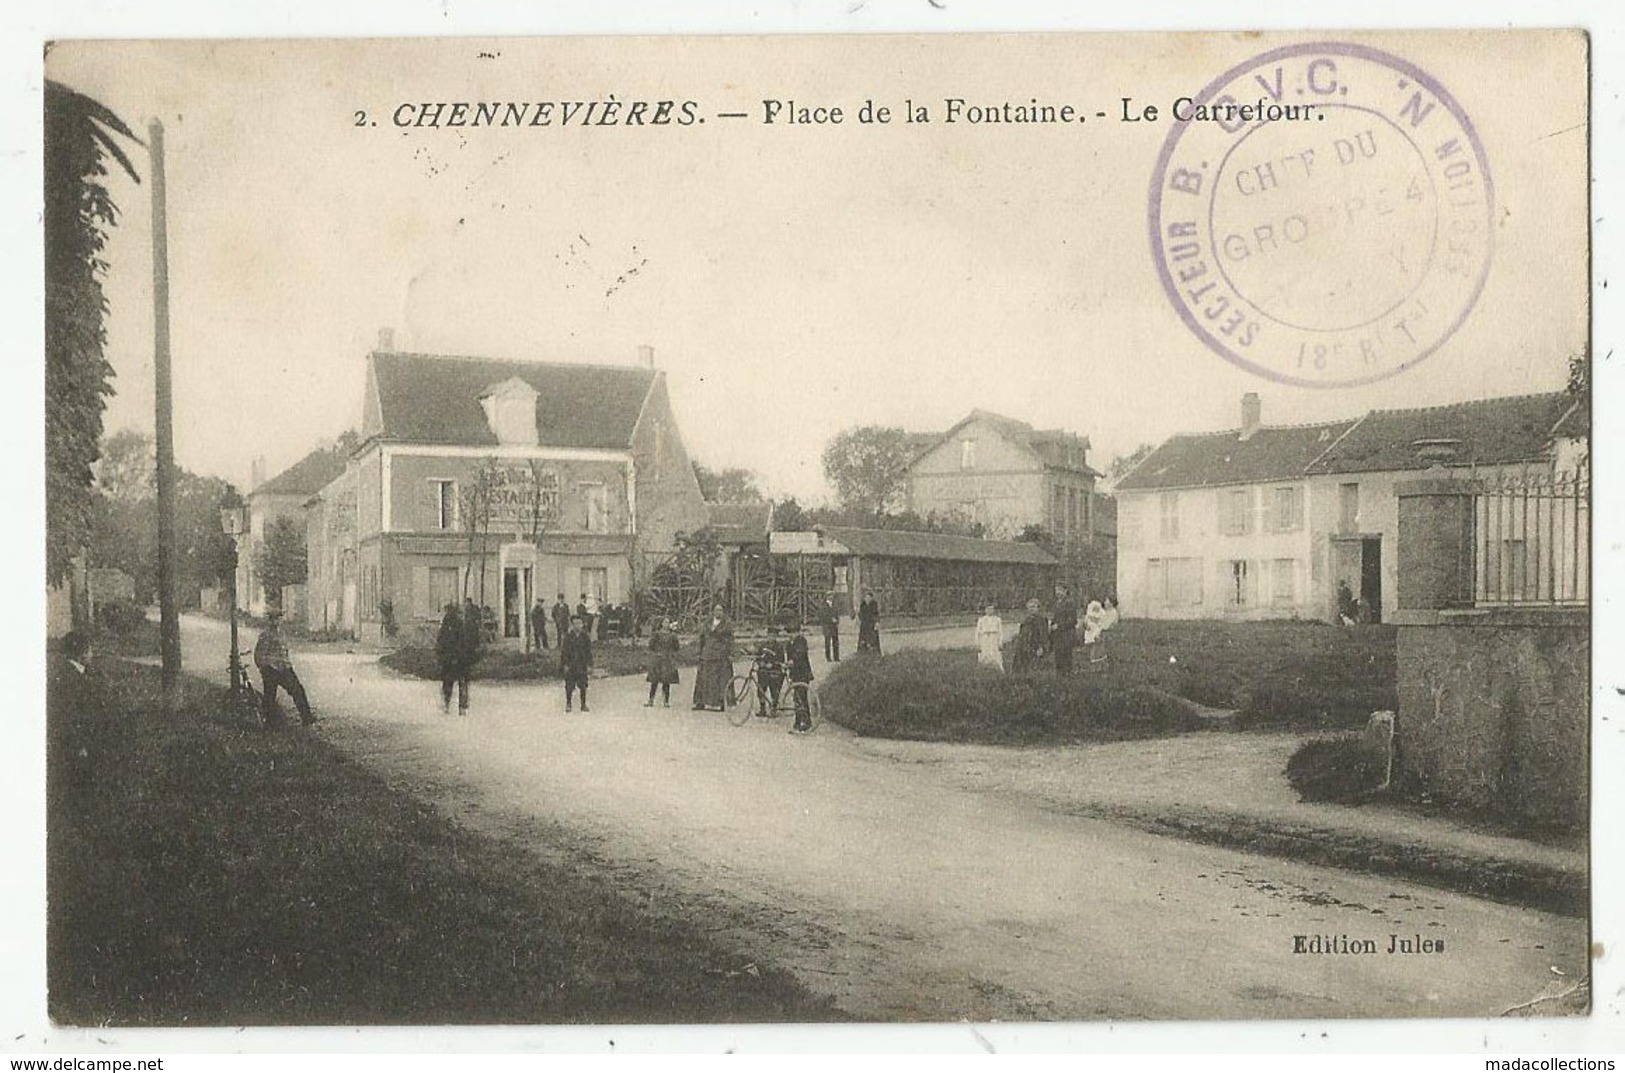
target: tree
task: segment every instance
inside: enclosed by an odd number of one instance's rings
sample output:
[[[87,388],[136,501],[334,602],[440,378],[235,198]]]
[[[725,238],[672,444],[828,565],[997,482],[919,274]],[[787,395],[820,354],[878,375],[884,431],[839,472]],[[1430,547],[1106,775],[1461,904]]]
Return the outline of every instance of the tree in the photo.
[[[1108,477],[1110,481],[1116,481],[1125,475],[1142,461],[1154,450],[1154,445],[1147,443],[1143,443],[1127,454],[1120,454],[1114,457],[1108,467]]]
[[[117,224],[118,209],[103,183],[110,156],[133,181],[140,179],[114,135],[140,142],[121,119],[104,105],[49,79],[44,94],[44,229],[45,263],[47,580],[54,584],[66,578],[72,561],[90,538],[95,510],[92,467],[97,458],[106,396],[112,394],[113,369],[105,358],[107,302],[101,285],[108,265],[101,258],[109,229]]]
[[[746,468],[736,467],[713,470],[696,461],[693,468],[704,499],[711,502],[749,502],[763,499],[756,473]]]
[[[1590,377],[1591,365],[1589,351],[1582,350],[1568,358],[1568,374],[1566,390],[1588,415],[1591,407],[1591,390]]]
[[[280,610],[282,605],[282,591],[284,586],[302,584],[308,577],[306,537],[303,527],[293,517],[282,516],[271,519],[264,532],[264,538],[255,551],[255,569],[264,587],[269,605]]]
[[[907,471],[915,453],[911,439],[901,427],[855,426],[840,432],[825,448],[822,459],[825,476],[835,488],[842,507],[880,516],[900,503],[906,490]]]
[[[805,511],[794,497],[788,497],[775,504],[772,515],[772,522],[774,530],[791,532],[804,530],[809,526]]]

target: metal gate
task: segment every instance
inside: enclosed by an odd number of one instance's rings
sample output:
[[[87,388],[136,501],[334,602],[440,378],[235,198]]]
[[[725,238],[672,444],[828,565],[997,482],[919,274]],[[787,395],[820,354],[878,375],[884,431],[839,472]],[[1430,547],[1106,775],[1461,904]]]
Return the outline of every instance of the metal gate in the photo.
[[[742,552],[734,557],[728,606],[737,622],[788,624],[814,621],[825,598],[835,587],[835,561],[831,555],[781,554]]]

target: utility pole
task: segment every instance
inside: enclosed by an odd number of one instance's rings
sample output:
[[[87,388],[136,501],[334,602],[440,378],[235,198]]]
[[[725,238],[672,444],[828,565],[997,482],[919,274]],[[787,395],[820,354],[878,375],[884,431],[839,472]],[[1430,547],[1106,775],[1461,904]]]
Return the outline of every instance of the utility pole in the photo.
[[[161,621],[160,646],[163,690],[167,706],[174,709],[178,696],[181,655],[176,586],[175,487],[167,242],[166,192],[162,123],[156,118],[149,121],[149,143],[151,159],[155,353],[155,421],[157,506],[158,580]]]

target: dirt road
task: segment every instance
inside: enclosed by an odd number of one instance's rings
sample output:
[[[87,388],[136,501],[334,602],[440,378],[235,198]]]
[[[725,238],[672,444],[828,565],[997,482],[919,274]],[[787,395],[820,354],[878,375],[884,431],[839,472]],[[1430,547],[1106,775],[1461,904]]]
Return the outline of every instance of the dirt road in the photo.
[[[742,958],[771,959],[856,1018],[940,1020],[1492,1015],[1580,982],[1586,968],[1586,928],[1578,921],[1377,878],[1188,843],[1047,810],[1037,800],[972,789],[923,762],[898,763],[828,725],[810,737],[790,737],[783,719],[732,728],[720,714],[645,707],[637,678],[595,681],[590,714],[566,713],[557,686],[477,684],[470,718],[442,715],[436,685],[391,676],[365,656],[310,652],[299,667],[326,719],[316,733],[405,788],[430,798],[464,823],[508,839],[522,853],[540,830],[571,839],[636,902],[699,919]],[[225,648],[218,625],[188,619],[185,630],[191,667],[219,664]],[[1391,937],[1442,951],[1390,954]],[[1369,940],[1374,953],[1341,952]]]

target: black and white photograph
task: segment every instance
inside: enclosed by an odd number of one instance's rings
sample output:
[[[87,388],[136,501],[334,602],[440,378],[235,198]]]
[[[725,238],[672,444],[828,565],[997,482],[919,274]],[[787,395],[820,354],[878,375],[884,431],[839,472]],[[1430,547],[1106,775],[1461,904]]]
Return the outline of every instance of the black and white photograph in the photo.
[[[52,39],[43,57],[45,637],[43,713],[43,1014],[61,1041],[141,1029],[258,1031],[407,1027],[455,1033],[493,1026],[1135,1025],[1549,1020],[1555,1027],[1600,1017],[1592,967],[1615,943],[1595,928],[1594,824],[1594,740],[1617,681],[1592,669],[1594,364],[1591,37],[1582,28],[1381,31]]]

